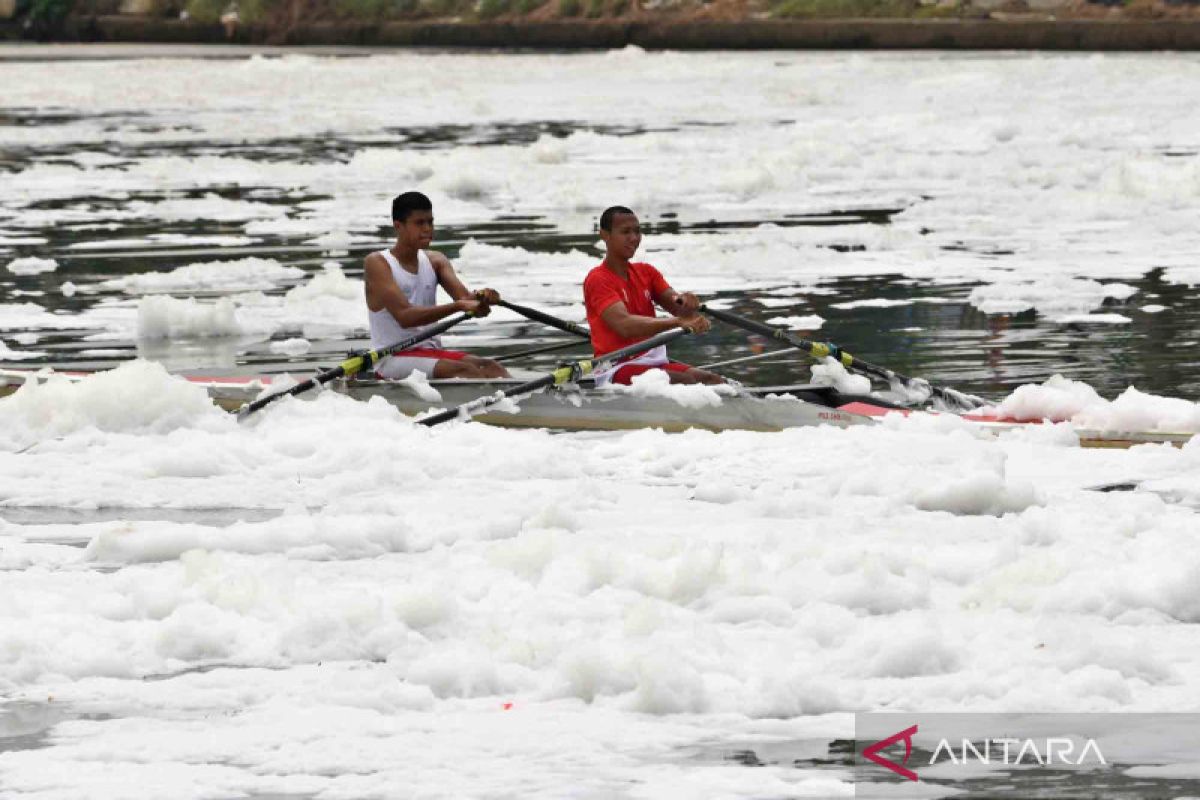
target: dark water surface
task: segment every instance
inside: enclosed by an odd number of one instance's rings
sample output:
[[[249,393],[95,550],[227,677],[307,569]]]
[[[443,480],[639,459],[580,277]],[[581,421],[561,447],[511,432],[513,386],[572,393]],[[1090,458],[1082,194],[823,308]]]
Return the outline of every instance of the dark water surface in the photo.
[[[825,326],[807,336],[835,342],[858,357],[913,376],[920,376],[983,395],[1002,395],[1024,383],[1039,382],[1056,373],[1088,382],[1110,398],[1132,384],[1145,391],[1192,398],[1200,395],[1200,289],[1167,283],[1156,272],[1128,282],[1140,290],[1128,304],[1112,303],[1103,309],[1128,315],[1133,322],[1117,326],[1051,323],[1033,311],[1012,315],[986,315],[965,301],[974,285],[923,284],[896,274],[844,279],[820,284],[829,294],[796,297],[792,306],[764,308],[753,293],[722,293],[734,312],[759,319],[816,313],[825,318]],[[118,293],[97,292],[66,297],[57,289],[64,279],[82,285],[117,276],[211,260],[264,256],[315,273],[325,261],[337,260],[349,277],[361,277],[361,258],[386,243],[382,229],[379,243],[332,255],[322,248],[284,239],[268,245],[220,248],[134,247],[83,253],[62,250],[68,245],[91,238],[92,232],[60,227],[35,232],[50,242],[45,245],[17,245],[15,256],[52,254],[61,263],[56,273],[0,277],[0,303],[35,302],[51,311],[76,313]],[[210,339],[183,341],[82,341],[83,330],[39,331],[40,339],[28,348],[48,352],[44,357],[0,364],[18,368],[101,369],[138,356],[168,361],[173,369],[240,372],[302,371],[329,364],[366,340],[312,340],[312,351],[298,358],[269,352],[269,342]],[[548,220],[499,220],[484,226],[439,229],[437,245],[452,258],[467,239],[553,252],[588,247],[596,240],[590,231],[574,237],[550,233]],[[675,358],[701,366],[775,348],[760,339],[718,324],[710,334],[673,347]],[[498,316],[473,330],[494,337],[478,353],[510,354],[537,344],[569,339],[559,332]],[[804,379],[803,361],[785,352],[781,357],[731,365],[721,371],[747,383],[775,384]],[[128,225],[104,233],[113,239],[142,237],[152,233],[216,234],[220,225]],[[924,297],[950,298],[951,302],[837,309],[832,304],[871,299],[918,300]],[[888,224],[886,213],[847,214],[847,209],[829,209],[848,221]],[[515,363],[533,368],[551,366],[575,349],[526,359]],[[708,227],[714,236],[729,225],[753,225],[764,220],[714,220]],[[1171,310],[1157,314],[1140,313],[1135,306],[1148,302],[1166,305]],[[830,225],[827,217],[819,221],[769,220],[774,223]],[[114,352],[101,356],[80,354],[90,348]],[[473,333],[465,327],[455,332],[469,338]],[[266,293],[283,293],[287,285]]]
[[[975,284],[938,285],[887,274],[822,282],[820,295],[797,296],[791,306],[767,308],[755,302],[755,293],[720,293],[735,312],[760,319],[817,313],[827,321],[811,338],[833,341],[861,359],[978,394],[999,398],[1021,384],[1042,381],[1056,373],[1088,382],[1110,398],[1132,384],[1145,391],[1189,398],[1200,397],[1200,288],[1165,283],[1157,271],[1128,282],[1139,289],[1130,301],[1103,308],[1132,318],[1128,325],[1055,323],[1033,311],[1012,315],[985,315],[965,300]],[[330,198],[319,193],[284,192],[274,187],[208,186],[191,192],[149,190],[48,200],[0,213],[0,234],[31,242],[0,245],[0,264],[24,256],[53,257],[61,264],[54,273],[24,276],[0,270],[0,304],[33,302],[55,313],[77,313],[121,293],[88,290],[66,298],[59,289],[64,280],[82,287],[114,276],[174,268],[194,262],[262,256],[314,273],[328,260],[338,261],[348,276],[360,278],[363,255],[388,243],[388,228],[379,227],[377,242],[336,251],[303,242],[312,236],[256,235],[254,245],[220,247],[156,243],[148,238],[168,234],[198,237],[243,235],[242,221],[189,220],[172,222],[122,218],[121,209],[130,202],[215,196],[231,200],[250,199],[291,209]],[[18,345],[19,328],[0,331],[10,348],[46,351],[46,356],[0,364],[20,368],[101,369],[137,356],[166,361],[171,369],[229,373],[305,371],[333,363],[365,340],[313,339],[311,352],[295,358],[273,353],[263,340],[211,339],[163,342],[85,341],[86,330],[37,331],[36,343]],[[230,155],[261,161],[343,161],[367,141],[362,137],[281,138],[251,143],[208,141],[122,143],[119,135],[96,147],[115,159],[114,169],[154,154],[187,157]],[[380,140],[418,150],[531,143],[541,135],[563,136],[578,130],[633,137],[652,129],[592,126],[560,121],[523,124],[392,127],[380,133]],[[591,248],[597,238],[591,229],[565,234],[552,218],[498,216],[482,224],[440,227],[435,244],[453,258],[468,239],[550,253]],[[895,208],[846,208],[833,204],[819,213],[771,219],[718,218],[687,222],[648,215],[651,233],[688,231],[718,237],[726,230],[760,225],[890,225]],[[560,333],[510,319],[507,314],[455,334],[489,337],[475,351],[498,356],[562,338]],[[762,352],[765,342],[719,325],[709,335],[679,344],[672,352],[676,358],[699,366]],[[807,380],[802,358],[792,356],[731,365],[723,372],[746,383],[775,384]],[[33,144],[7,148],[0,155],[0,173],[70,162],[74,146]],[[29,108],[0,111],[0,126],[51,129],[82,120],[79,112]],[[86,222],[60,221],[42,226],[22,220],[22,212],[87,210]],[[154,132],[161,123],[132,113],[110,114],[113,131]],[[839,310],[834,304],[873,299],[916,300],[934,297],[940,302]],[[539,369],[563,360],[557,352],[513,363]],[[97,238],[117,243],[109,249],[71,249]],[[1154,315],[1137,309],[1150,302],[1170,309]],[[97,225],[95,213],[111,213],[111,221]],[[832,248],[847,258],[855,258],[854,248]],[[279,294],[291,287],[285,284],[266,293]]]

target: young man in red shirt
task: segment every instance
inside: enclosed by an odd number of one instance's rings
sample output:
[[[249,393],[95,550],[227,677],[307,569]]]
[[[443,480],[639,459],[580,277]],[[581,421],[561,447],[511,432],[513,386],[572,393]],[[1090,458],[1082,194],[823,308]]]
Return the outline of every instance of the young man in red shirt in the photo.
[[[709,320],[697,313],[700,303],[693,293],[676,293],[657,270],[648,263],[631,261],[640,245],[642,235],[638,218],[629,208],[615,205],[605,210],[600,218],[600,235],[606,246],[606,255],[603,262],[591,270],[584,282],[584,299],[594,352],[597,357],[676,327],[703,334],[710,328]],[[719,375],[669,360],[664,346],[660,346],[595,375],[596,385],[601,386],[609,382],[628,385],[634,377],[652,369],[665,370],[671,383],[692,384],[698,383],[717,384],[725,382]],[[673,316],[663,318],[656,317],[655,303]]]

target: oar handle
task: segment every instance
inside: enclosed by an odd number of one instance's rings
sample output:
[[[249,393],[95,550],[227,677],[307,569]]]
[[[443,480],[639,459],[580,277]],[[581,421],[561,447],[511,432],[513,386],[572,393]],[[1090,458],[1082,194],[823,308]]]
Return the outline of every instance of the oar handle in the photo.
[[[584,338],[590,338],[590,332],[588,328],[559,318],[536,309],[500,300],[497,304],[527,318]]]

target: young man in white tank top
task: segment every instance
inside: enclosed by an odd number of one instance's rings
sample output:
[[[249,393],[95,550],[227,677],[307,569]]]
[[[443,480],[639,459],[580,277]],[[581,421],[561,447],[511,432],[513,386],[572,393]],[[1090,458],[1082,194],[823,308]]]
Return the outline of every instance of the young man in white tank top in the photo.
[[[391,249],[370,254],[365,261],[364,269],[372,348],[383,348],[420,333],[422,329],[458,312],[471,312],[478,316],[487,316],[491,304],[499,301],[500,295],[493,289],[484,289],[472,294],[457,276],[448,258],[440,252],[428,250],[433,234],[432,202],[420,192],[406,192],[393,199],[392,213],[397,242]],[[403,379],[418,369],[430,378],[489,378],[508,377],[508,372],[496,361],[442,348],[440,337],[434,337],[410,349],[389,356],[379,363],[375,374],[386,379]],[[437,304],[436,291],[440,284],[454,302]]]

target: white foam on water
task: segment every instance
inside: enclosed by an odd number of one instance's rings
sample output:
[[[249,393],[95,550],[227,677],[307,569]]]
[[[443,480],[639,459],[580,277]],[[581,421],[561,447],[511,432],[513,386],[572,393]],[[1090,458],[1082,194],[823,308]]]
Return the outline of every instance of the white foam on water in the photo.
[[[294,337],[283,340],[270,342],[269,349],[271,352],[289,355],[302,355],[311,351],[311,342],[302,338]]]
[[[1056,375],[1039,385],[1027,384],[1019,387],[994,408],[998,415],[1020,420],[1034,420],[1069,421],[1081,428],[1109,431],[1133,431],[1200,432],[1200,404],[1183,399],[1158,396],[1141,392],[1131,386],[1113,401],[1103,398],[1088,384]]]
[[[651,398],[666,398],[686,408],[702,408],[720,405],[723,397],[733,396],[738,393],[735,387],[724,384],[713,385],[697,384],[671,384],[669,373],[663,370],[650,369],[639,375],[634,376],[628,386],[609,383],[604,390],[609,393],[630,395],[634,397]]]
[[[909,299],[899,299],[874,298],[863,300],[831,304],[831,307],[846,310],[861,308],[885,308],[912,305],[914,301]]]
[[[1002,282],[974,289],[968,298],[970,303],[986,313],[1017,313],[1031,309],[1035,309],[1057,321],[1065,322],[1087,320],[1091,311],[1100,307],[1107,298],[1125,302],[1136,293],[1136,288],[1122,283],[1102,284],[1098,281],[1065,277],[1055,277],[1041,280],[1015,280]],[[1116,319],[1117,315],[1093,315],[1091,321],[1128,322],[1126,318]]]
[[[95,285],[100,289],[117,290],[130,294],[182,292],[204,290],[246,291],[258,289],[270,289],[280,284],[293,281],[304,276],[304,270],[284,266],[274,259],[246,258],[238,260],[193,263],[165,272],[153,272],[128,275],[103,281]]]
[[[815,315],[788,316],[774,317],[766,319],[766,324],[782,326],[795,330],[816,330],[821,328],[825,321],[823,317]]]
[[[81,380],[55,373],[28,379],[16,393],[0,400],[0,418],[3,422],[0,443],[6,449],[82,431],[94,430],[98,433],[164,433],[183,427],[219,428],[230,419],[213,406],[203,390],[169,374],[159,365],[141,360],[128,362],[113,370],[96,374]]]
[[[870,379],[865,376],[849,372],[841,362],[827,356],[822,361],[811,366],[811,382],[818,385],[827,386],[832,386],[840,392],[851,394],[869,394],[872,388]]]
[[[6,268],[8,272],[17,275],[32,275],[55,271],[59,267],[57,260],[34,257],[23,257],[9,262]]]
[[[180,299],[164,295],[153,295],[142,298],[138,303],[137,318],[137,332],[140,339],[174,339],[236,336],[247,332],[246,327],[238,319],[233,301],[228,298],[221,298],[211,303],[200,302],[192,298]]]
[[[433,387],[429,383],[426,374],[420,370],[414,370],[410,375],[397,382],[404,385],[418,397],[423,400],[433,403],[438,403],[442,402],[442,395]]]
[[[463,792],[493,791],[542,774],[547,786],[604,786],[616,776],[643,787],[658,779],[670,754],[720,735],[797,735],[780,717],[806,715],[829,736],[863,705],[932,705],[966,677],[989,689],[988,708],[1170,708],[1187,695],[1196,650],[1183,622],[1199,618],[1187,592],[1195,573],[1179,557],[1191,517],[1154,496],[1087,493],[1079,488],[1117,473],[1200,475],[1195,450],[1084,451],[1064,440],[994,440],[954,417],[891,418],[878,429],[808,428],[773,434],[642,431],[600,435],[498,430],[471,423],[423,430],[380,401],[355,402],[330,392],[273,406],[242,426],[209,406],[198,388],[142,364],[70,385],[76,400],[29,397],[5,420],[42,443],[28,453],[0,458],[6,505],[271,508],[281,517],[224,524],[124,521],[4,526],[6,580],[0,587],[1,678],[13,698],[114,714],[119,718],[61,724],[49,749],[11,752],[0,765],[6,786],[33,787],[42,773],[68,787],[93,786],[86,763],[106,761],[108,780],[129,786],[145,763],[160,771],[155,791],[184,786],[178,764],[238,751],[219,779],[227,792],[354,784],[356,794],[387,778],[396,747],[459,753],[465,736],[498,765],[486,774],[452,771]],[[789,767],[761,767],[762,783],[729,781],[734,796],[810,778]],[[546,752],[589,754],[546,773]],[[409,784],[435,772],[432,761],[406,765]],[[44,409],[66,407],[78,418],[55,424]],[[488,513],[445,513],[465,498]],[[82,771],[43,771],[48,756]],[[53,544],[82,534],[85,549]],[[1052,684],[1021,679],[1032,672],[1056,677]],[[365,430],[381,446],[356,445]],[[550,748],[528,748],[535,732]],[[681,780],[705,774],[684,765]]]
[[[750,769],[699,756],[731,742],[846,738],[856,710],[1170,711],[1194,706],[1200,665],[1194,545],[1200,446],[1081,449],[1077,428],[1196,430],[1195,403],[1128,391],[1110,402],[1081,386],[1050,381],[1006,400],[1012,412],[1072,420],[994,435],[952,415],[889,415],[879,426],[759,433],[544,433],[459,424],[425,430],[380,401],[354,402],[332,391],[279,402],[239,426],[192,385],[141,362],[73,384],[60,376],[0,400],[0,509],[106,510],[101,522],[0,523],[0,708],[70,709],[37,748],[4,753],[0,784],[17,797],[383,796],[397,789],[428,796],[827,796],[854,792],[842,773],[775,763]],[[659,53],[630,48],[610,54],[385,53],[362,57],[0,63],[5,110],[53,107],[85,112],[60,124],[4,127],[0,144],[69,154],[6,174],[0,213],[11,246],[41,246],[30,233],[65,224],[115,246],[125,223],[209,225],[217,247],[287,235],[337,249],[387,237],[387,202],[401,186],[431,192],[441,224],[462,225],[526,216],[590,243],[600,207],[622,201],[652,223],[673,212],[678,233],[651,228],[641,253],[680,290],[825,297],[836,280],[882,275],[978,289],[977,306],[1090,322],[1129,316],[1138,299],[1116,286],[1162,267],[1165,282],[1194,285],[1200,161],[1163,155],[1195,135],[1200,63],[1186,54],[1002,57],[929,53]],[[353,336],[365,331],[361,281],[330,267],[283,294],[269,294],[299,275],[254,287],[196,283],[172,291],[219,290],[225,301],[148,298],[147,331],[156,335]],[[468,282],[574,320],[582,319],[579,283],[601,252],[583,244],[573,253],[468,242],[456,264]],[[119,296],[67,315],[28,302],[0,305],[0,329],[43,331],[84,328],[111,339],[136,336],[140,306]],[[450,137],[521,125],[532,143],[408,149],[380,126],[394,110],[401,75],[407,125],[457,125]],[[257,160],[234,153],[171,155],[175,145],[264,144],[285,131],[294,139],[354,142],[353,157]],[[828,214],[830,208],[899,210],[885,226]],[[797,220],[833,223],[706,229],[708,221]],[[590,128],[552,139],[538,125],[565,120]],[[1133,479],[1139,491],[1098,493],[1082,487]],[[240,523],[204,516],[203,509],[248,510]],[[96,141],[120,141],[127,158],[96,152]],[[129,247],[184,244],[147,236]],[[834,383],[855,377],[825,364]]]
[[[40,329],[72,329],[90,327],[76,314],[55,314],[34,303],[0,303],[0,330],[17,330],[29,328]]]

